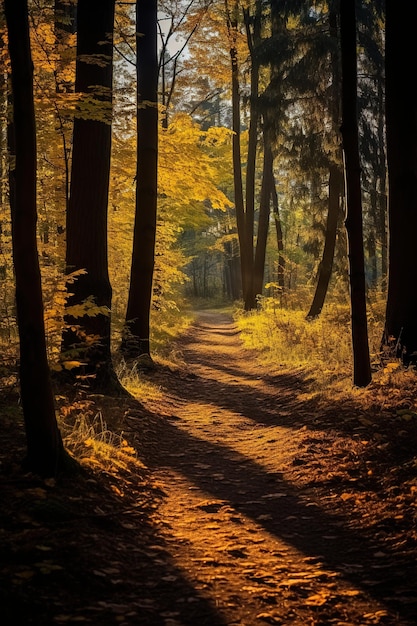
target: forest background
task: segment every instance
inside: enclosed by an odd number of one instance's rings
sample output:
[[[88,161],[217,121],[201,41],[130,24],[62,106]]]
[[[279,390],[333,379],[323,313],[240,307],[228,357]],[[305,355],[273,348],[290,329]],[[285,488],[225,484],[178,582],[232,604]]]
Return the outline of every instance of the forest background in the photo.
[[[403,283],[412,247],[407,243],[415,229],[409,214],[410,198],[397,198],[396,214],[409,216],[398,237],[393,227],[388,245],[388,169],[390,160],[387,119],[398,120],[398,108],[387,115],[388,93],[394,94],[395,60],[385,53],[385,4],[358,2],[353,42],[357,67],[355,90],[343,101],[340,20],[343,2],[226,2],[107,3],[114,28],[106,29],[95,53],[75,55],[82,28],[98,7],[64,0],[29,2],[28,13],[34,73],[34,95],[37,135],[37,238],[42,276],[48,360],[53,370],[65,371],[84,383],[97,377],[97,367],[91,372],[91,344],[101,345],[106,334],[86,333],[88,353],[65,341],[65,332],[79,332],[93,320],[104,317],[111,330],[109,349],[113,356],[126,338],[126,309],[136,274],[131,273],[132,244],[141,178],[138,147],[145,134],[147,115],[159,112],[157,140],[158,174],[155,249],[152,253],[152,303],[149,307],[152,355],[163,357],[163,350],[187,322],[185,298],[213,303],[243,303],[239,321],[244,335],[275,364],[319,368],[321,380],[345,379],[352,367],[351,322],[352,270],[347,253],[343,156],[340,132],[344,102],[353,102],[358,114],[364,266],[362,270],[366,293],[370,348],[369,365],[384,376],[413,361],[416,339],[414,297]],[[104,302],[93,289],[75,302],[69,294],[94,275],[88,267],[69,262],[69,214],[74,213],[75,166],[83,167],[81,158],[74,156],[75,119],[83,121],[85,137],[91,127],[111,130],[111,165],[104,213],[109,256],[99,263],[104,278],[108,267],[110,287]],[[10,211],[14,156],[12,118],[12,98],[6,24],[2,14],[0,285],[1,327],[4,360],[2,374],[13,376],[18,353]],[[71,241],[82,241],[86,252],[95,214],[87,199],[97,192],[92,183],[99,174],[100,159],[89,159],[89,173],[75,191],[84,195],[84,227],[71,225]],[[138,69],[148,50],[136,59],[136,49],[152,40],[158,99],[142,97],[148,85]],[[86,90],[77,85],[77,69],[83,65],[106,71],[112,86],[90,81]],[[147,38],[137,25],[140,18],[157,36]],[[151,359],[134,361],[152,367],[150,346],[142,352]],[[141,5],[152,12],[153,19],[140,14]]]

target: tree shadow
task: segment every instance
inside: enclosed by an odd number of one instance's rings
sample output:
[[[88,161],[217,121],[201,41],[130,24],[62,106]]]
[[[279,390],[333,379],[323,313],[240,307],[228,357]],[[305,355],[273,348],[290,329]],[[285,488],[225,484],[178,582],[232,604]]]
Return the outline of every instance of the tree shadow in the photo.
[[[412,603],[417,590],[412,581],[417,580],[416,562],[395,553],[395,549],[377,536],[348,527],[348,518],[330,514],[302,490],[287,482],[280,473],[269,473],[252,460],[220,443],[213,443],[191,435],[178,428],[168,420],[153,415],[151,419],[153,435],[159,445],[147,447],[145,438],[138,442],[139,457],[152,469],[160,470],[165,468],[179,473],[209,496],[229,503],[235,510],[259,524],[270,534],[292,546],[302,553],[338,573],[340,577],[348,581],[404,619],[414,618],[413,609],[405,603],[404,597]]]
[[[246,372],[229,358],[226,352],[215,354],[186,349],[184,354],[187,364],[188,375],[181,372],[172,372],[162,365],[157,366],[159,371],[155,372],[155,380],[166,392],[188,400],[212,404],[215,411],[220,408],[237,413],[259,425],[270,426],[278,426],[297,430],[304,427],[311,431],[330,429],[335,433],[352,433],[353,424],[357,434],[363,432],[365,437],[377,435],[380,430],[383,437],[386,433],[386,427],[381,416],[381,422],[372,424],[370,433],[363,421],[365,411],[352,399],[344,398],[342,411],[338,402],[327,401],[326,405],[319,397],[309,396],[312,379],[303,373],[285,371],[281,374],[266,374],[263,367]],[[385,462],[400,465],[412,460],[416,450],[408,436],[388,438],[384,455]],[[208,372],[210,377],[193,372],[194,364]],[[264,390],[247,383],[257,379],[262,380]],[[372,460],[377,458],[370,445],[365,454]],[[403,430],[411,430],[412,424],[403,424]],[[254,360],[249,352],[248,358],[252,367]],[[216,345],[215,341],[207,340],[207,345]],[[201,345],[199,336],[198,341],[194,338],[195,345]],[[391,415],[387,414],[384,419],[392,419]],[[343,415],[349,415],[349,420],[343,419]]]
[[[0,609],[2,626],[47,626],[82,623],[110,625],[129,624],[136,626],[166,626],[169,616],[177,615],[180,623],[189,626],[226,626],[226,622],[214,605],[176,565],[148,507],[141,502],[147,498],[141,491],[144,487],[138,482],[139,500],[130,498],[127,511],[125,499],[116,496],[109,483],[109,476],[104,482],[88,471],[78,475],[76,485],[71,478],[62,478],[56,486],[49,486],[36,476],[16,469],[16,462],[10,455],[11,450],[18,460],[25,441],[21,419],[2,419],[1,450],[7,449],[10,461],[1,463],[0,496]],[[116,475],[113,481],[114,487],[121,486]]]

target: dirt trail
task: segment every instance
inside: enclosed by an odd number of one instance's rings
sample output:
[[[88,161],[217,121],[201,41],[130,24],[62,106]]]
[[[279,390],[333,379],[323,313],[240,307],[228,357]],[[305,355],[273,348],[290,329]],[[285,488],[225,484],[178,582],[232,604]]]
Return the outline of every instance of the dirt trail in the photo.
[[[316,419],[312,407],[302,400],[303,380],[294,375],[270,376],[242,346],[236,327],[226,314],[200,313],[182,348],[186,371],[154,374],[164,393],[164,401],[148,408],[160,416],[150,426],[150,435],[138,445],[142,457],[155,474],[165,495],[160,506],[163,536],[174,563],[194,591],[185,601],[196,604],[195,622],[182,621],[181,605],[174,604],[166,626],[178,626],[184,623],[253,626],[264,623],[292,625],[329,624],[362,626],[368,624],[415,624],[408,602],[414,602],[406,583],[412,572],[395,552],[395,546],[381,545],[378,535],[361,528],[361,515],[349,519],[350,511],[339,497],[344,485],[331,486],[331,470],[337,474],[337,462],[346,456],[346,448],[362,445]],[[198,609],[201,597],[207,602]],[[207,616],[207,605],[214,609]],[[350,449],[356,457],[360,450]]]
[[[25,451],[23,420],[13,390],[0,397],[0,471],[0,624],[6,626],[63,626],[82,623],[97,626],[262,626],[269,623],[287,626],[411,626],[417,624],[417,546],[416,517],[417,470],[417,423],[412,416],[398,416],[398,403],[372,404],[311,399],[302,375],[283,372],[272,375],[241,344],[238,331],[229,315],[201,312],[181,343],[184,365],[173,369],[160,365],[146,376],[161,390],[152,400],[97,396],[81,390],[72,402],[73,388],[59,390],[65,412],[93,420],[98,414],[113,434],[122,431],[132,455],[126,463],[113,446],[111,464],[85,450],[87,472],[55,482],[23,473],[19,463]],[[407,406],[415,406],[413,398],[404,400]]]

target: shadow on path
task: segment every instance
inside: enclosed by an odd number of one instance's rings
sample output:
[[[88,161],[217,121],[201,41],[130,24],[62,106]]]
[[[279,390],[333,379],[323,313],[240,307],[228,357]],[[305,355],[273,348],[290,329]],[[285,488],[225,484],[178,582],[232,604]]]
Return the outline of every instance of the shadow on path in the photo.
[[[154,379],[178,406],[178,416],[163,418],[155,415],[147,417],[152,431],[152,440],[139,437],[138,446],[139,455],[149,467],[157,471],[176,471],[209,496],[228,502],[234,509],[262,526],[267,532],[332,570],[398,615],[402,624],[415,624],[414,605],[417,589],[412,581],[417,580],[417,567],[415,562],[399,553],[382,537],[372,536],[370,531],[349,528],[349,518],[332,514],[314,500],[314,496],[286,481],[281,474],[267,471],[254,461],[227,446],[224,441],[208,441],[187,432],[187,424],[181,417],[181,405],[187,406],[187,416],[191,419],[189,402],[203,403],[212,407],[217,419],[221,408],[232,411],[262,426],[281,426],[298,429],[304,426],[312,430],[327,428],[326,420],[318,419],[314,402],[297,400],[305,385],[301,378],[287,374],[275,377],[265,376],[268,388],[258,388],[250,383],[257,374],[244,372],[226,352],[232,341],[237,343],[235,327],[230,324],[230,319],[224,318],[223,323],[231,326],[224,329],[213,323],[198,324],[194,335],[189,334],[183,345],[188,374],[159,369]],[[225,337],[230,340],[225,346],[225,354],[201,351],[201,346],[211,346],[221,343]],[[205,370],[211,375],[219,371],[219,381],[204,376]],[[336,418],[332,428],[338,430]],[[217,427],[213,425],[213,437]],[[218,430],[218,439],[223,436]]]
[[[413,618],[410,624],[415,624],[412,608],[403,602],[406,595],[412,603],[416,595],[409,596],[411,581],[417,580],[417,570],[416,563],[399,558],[387,544],[347,527],[348,520],[325,512],[320,506],[284,480],[281,475],[266,472],[253,461],[221,444],[216,444],[191,436],[168,421],[156,418],[152,425],[158,442],[157,451],[154,446],[150,452],[145,445],[140,447],[140,456],[149,467],[158,470],[168,469],[180,473],[207,495],[228,502],[234,509],[263,526],[268,533],[293,546],[306,556],[314,557],[326,567],[338,572],[344,578],[406,619]],[[360,566],[362,562],[371,563],[372,572]],[[211,469],[201,469],[201,465],[209,466]]]

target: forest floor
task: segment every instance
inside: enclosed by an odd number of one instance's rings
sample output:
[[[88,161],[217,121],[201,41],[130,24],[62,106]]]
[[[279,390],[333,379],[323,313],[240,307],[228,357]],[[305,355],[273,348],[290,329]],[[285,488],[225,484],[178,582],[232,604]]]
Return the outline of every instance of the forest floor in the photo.
[[[14,391],[5,389],[0,403],[0,497],[0,621],[3,626],[83,624],[133,626],[262,626],[266,624],[313,626],[417,625],[417,437],[415,373],[408,394],[390,397],[385,390],[376,388],[341,398],[309,393],[309,382],[302,372],[268,372],[242,344],[236,327],[226,313],[202,312],[181,340],[181,361],[174,367],[159,364],[156,370],[143,375],[157,388],[155,394],[141,400],[81,395],[72,404],[96,413],[113,433],[123,433],[122,452],[107,463],[86,464],[86,470],[77,478],[44,481],[19,470],[25,443]],[[138,461],[124,461],[135,449]]]

